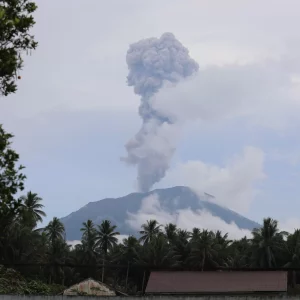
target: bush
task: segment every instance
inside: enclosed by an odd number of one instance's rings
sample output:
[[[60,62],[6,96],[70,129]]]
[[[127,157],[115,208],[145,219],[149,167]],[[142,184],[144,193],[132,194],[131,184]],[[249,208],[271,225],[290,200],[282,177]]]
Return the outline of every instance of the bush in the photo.
[[[30,295],[56,295],[62,292],[66,288],[62,286],[55,284],[49,285],[41,281],[37,280],[33,280],[27,281],[20,273],[13,269],[7,268],[0,265],[0,294],[7,294]]]

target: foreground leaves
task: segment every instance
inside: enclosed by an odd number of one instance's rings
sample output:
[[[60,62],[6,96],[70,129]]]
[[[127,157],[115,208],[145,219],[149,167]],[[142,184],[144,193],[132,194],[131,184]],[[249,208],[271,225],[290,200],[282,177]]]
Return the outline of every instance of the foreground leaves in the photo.
[[[17,73],[22,67],[23,62],[22,57],[23,53],[33,50],[37,47],[37,43],[34,38],[30,33],[30,30],[35,23],[32,14],[36,9],[37,7],[34,2],[26,0],[0,0],[0,96],[2,95],[6,96],[17,91],[17,86],[16,81],[18,80]]]

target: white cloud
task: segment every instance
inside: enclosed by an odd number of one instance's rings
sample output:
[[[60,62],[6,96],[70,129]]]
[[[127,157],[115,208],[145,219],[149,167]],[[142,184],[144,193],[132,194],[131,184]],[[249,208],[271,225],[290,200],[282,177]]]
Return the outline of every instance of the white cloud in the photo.
[[[286,231],[290,233],[292,233],[296,230],[294,229],[300,229],[300,219],[298,218],[294,218],[294,217],[285,220],[281,222],[279,222],[279,226],[280,230]]]
[[[207,229],[215,231],[220,230],[225,233],[228,233],[230,237],[235,239],[251,235],[251,232],[248,230],[239,229],[235,223],[228,224],[221,219],[217,217],[212,215],[207,211],[197,210],[199,211],[194,212],[190,209],[178,210],[173,214],[164,210],[161,206],[159,201],[159,197],[155,194],[150,196],[143,199],[140,209],[137,213],[128,213],[128,218],[126,222],[135,230],[139,230],[142,224],[146,223],[149,220],[154,219],[158,221],[159,223],[164,225],[169,223],[173,223],[177,225],[181,229],[191,230],[195,227],[203,229]]]
[[[72,249],[77,245],[81,244],[81,241],[79,240],[70,240],[72,241],[67,241],[67,244],[71,246]],[[128,238],[128,235],[124,235],[120,234],[121,235],[116,236],[118,240],[118,243],[122,243],[125,238]]]
[[[203,67],[213,63],[218,65],[255,62],[263,59],[279,57],[286,49],[290,50],[293,46],[287,45],[287,39],[298,35],[299,19],[297,14],[299,3],[291,1],[283,7],[274,1],[256,2],[250,1],[238,6],[237,1],[226,1],[226,5],[217,4],[219,10],[215,9],[216,3],[205,1],[191,1],[187,7],[183,1],[166,0],[163,4],[159,1],[152,1],[146,5],[129,0],[125,3],[107,2],[104,10],[102,4],[93,0],[88,7],[79,1],[72,1],[72,13],[67,25],[64,18],[70,7],[68,0],[63,5],[57,0],[49,2],[37,0],[38,8],[35,17],[37,22],[34,28],[34,32],[39,43],[39,47],[31,57],[26,57],[24,70],[22,72],[22,79],[19,83],[20,92],[11,97],[11,101],[6,104],[9,114],[34,114],[43,111],[70,109],[109,109],[136,110],[139,102],[130,88],[126,87],[126,78],[127,72],[125,56],[129,44],[146,37],[157,36],[166,31],[172,31],[190,50],[192,55]],[[254,19],[256,26],[250,26],[249,18]],[[114,25],[122,19],[122,26]],[[34,90],[32,82],[40,88]],[[77,23],[79,17],[84,21]],[[288,20],[281,18],[288,15]],[[268,9],[272,4],[272,12]],[[56,9],[60,4],[60,10]]]
[[[72,241],[67,241],[67,243],[70,247],[71,245],[71,249],[75,249],[73,248],[77,245],[80,245],[81,243],[81,241],[79,240],[70,240]]]
[[[150,196],[143,199],[141,206],[137,214],[132,213],[128,212],[128,218],[126,222],[131,228],[139,231],[141,227],[142,224],[146,223],[147,220],[155,219],[156,220],[161,224],[166,224],[174,221],[175,216],[172,215],[168,212],[163,210],[161,207],[158,196],[156,195],[150,195]]]
[[[215,196],[214,202],[239,212],[246,213],[258,190],[254,187],[256,183],[262,180],[266,177],[263,170],[264,158],[264,152],[260,149],[253,147],[246,147],[241,155],[234,157],[223,166],[219,166],[205,163],[201,161],[189,161],[185,163],[179,163],[172,169],[168,171],[166,177],[162,182],[162,186],[167,185],[182,185],[190,187],[201,195],[206,192]]]
[[[124,239],[128,238],[128,235],[123,235],[121,234],[117,236],[118,242],[118,243],[122,243]]]
[[[174,120],[184,122],[199,119],[205,121],[211,121],[242,118],[246,121],[252,120],[252,125],[261,125],[275,129],[280,129],[294,124],[292,118],[297,121],[297,117],[300,111],[300,85],[298,81],[295,81],[295,73],[300,73],[299,63],[299,59],[293,58],[294,63],[292,67],[289,61],[291,56],[283,56],[278,60],[269,60],[242,65],[235,64],[220,66],[211,66],[199,71],[198,75],[191,79],[180,83],[175,87],[166,87],[159,92],[157,96],[152,99],[153,107],[163,114],[170,117]],[[202,61],[198,61],[200,65]]]

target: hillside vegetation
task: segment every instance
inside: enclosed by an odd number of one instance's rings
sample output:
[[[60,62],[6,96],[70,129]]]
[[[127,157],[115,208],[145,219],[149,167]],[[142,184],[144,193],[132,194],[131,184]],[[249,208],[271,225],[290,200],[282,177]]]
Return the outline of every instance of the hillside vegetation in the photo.
[[[5,294],[34,295],[56,295],[64,290],[64,286],[54,284],[50,285],[38,280],[26,280],[20,273],[15,270],[10,268],[6,268],[0,265],[0,294]]]

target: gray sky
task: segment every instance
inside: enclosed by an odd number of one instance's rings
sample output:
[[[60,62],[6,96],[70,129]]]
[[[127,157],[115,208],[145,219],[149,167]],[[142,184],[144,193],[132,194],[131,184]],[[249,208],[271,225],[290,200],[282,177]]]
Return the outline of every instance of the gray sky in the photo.
[[[200,67],[197,76],[172,88],[164,88],[152,101],[159,111],[167,113],[181,121],[176,133],[176,151],[166,176],[156,187],[165,187],[177,184],[190,186],[199,191],[205,191],[216,196],[216,201],[257,221],[269,216],[279,219],[287,227],[300,226],[296,213],[300,208],[299,194],[300,164],[300,144],[298,136],[299,129],[300,95],[300,4],[298,0],[241,1],[237,0],[217,1],[191,1],[168,0],[141,1],[57,0],[45,1],[39,0],[34,31],[40,47],[30,56],[26,57],[18,92],[14,95],[1,99],[0,119],[6,130],[15,133],[15,148],[20,153],[22,162],[26,167],[27,189],[39,193],[44,200],[48,216],[47,221],[54,216],[62,217],[91,201],[99,200],[105,197],[117,197],[134,191],[136,187],[136,170],[119,161],[125,153],[124,145],[142,125],[138,115],[139,97],[126,85],[127,67],[125,57],[130,44],[149,37],[159,37],[165,32],[172,32],[190,51],[191,57],[197,61]]]

